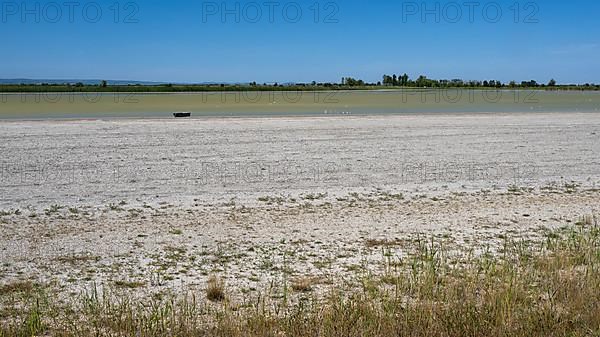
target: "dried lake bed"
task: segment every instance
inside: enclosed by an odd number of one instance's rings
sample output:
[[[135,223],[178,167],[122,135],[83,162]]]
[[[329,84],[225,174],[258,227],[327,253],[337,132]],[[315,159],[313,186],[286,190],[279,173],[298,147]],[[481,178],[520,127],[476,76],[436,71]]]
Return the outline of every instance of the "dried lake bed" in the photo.
[[[600,208],[600,112],[394,115],[256,118],[212,118],[184,120],[139,119],[0,121],[0,283],[6,284],[23,279],[47,284],[63,294],[77,293],[95,283],[142,291],[201,290],[212,273],[223,277],[237,299],[269,288],[273,297],[280,296],[287,279],[311,278],[316,292],[335,287],[357,287],[361,273],[383,273],[385,256],[403,257],[407,242],[434,237],[459,250],[469,246],[477,251],[498,249],[507,235],[524,241],[541,239],[546,231],[597,213]]]

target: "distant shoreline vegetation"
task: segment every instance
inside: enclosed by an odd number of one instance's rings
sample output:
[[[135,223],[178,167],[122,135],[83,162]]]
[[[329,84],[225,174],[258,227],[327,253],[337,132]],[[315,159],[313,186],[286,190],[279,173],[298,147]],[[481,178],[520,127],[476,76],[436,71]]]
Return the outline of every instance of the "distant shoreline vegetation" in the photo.
[[[517,89],[595,91],[600,91],[600,84],[589,83],[581,84],[557,84],[556,80],[551,80],[546,84],[541,84],[534,80],[504,83],[496,80],[466,81],[461,79],[443,80],[430,79],[423,75],[413,80],[407,74],[401,75],[383,75],[382,81],[371,83],[349,77],[343,77],[340,83],[318,82],[314,81],[310,83],[264,83],[260,84],[255,82],[240,84],[143,84],[139,83],[131,84],[112,84],[107,81],[100,81],[96,84],[79,82],[71,83],[42,83],[0,84],[0,93],[25,93],[48,92],[138,92],[142,93],[163,92],[203,92],[226,91],[314,91],[337,90],[368,90],[409,88],[414,89],[439,89],[454,88],[477,89]]]

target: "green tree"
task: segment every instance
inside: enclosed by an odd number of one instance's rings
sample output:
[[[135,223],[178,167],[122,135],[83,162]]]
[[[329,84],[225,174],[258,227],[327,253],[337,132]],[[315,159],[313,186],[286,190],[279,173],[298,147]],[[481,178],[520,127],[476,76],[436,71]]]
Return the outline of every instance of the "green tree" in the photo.
[[[556,86],[557,83],[556,82],[554,79],[551,79],[548,84],[548,86],[552,87]]]
[[[393,79],[392,77],[388,75],[384,75],[383,78],[383,85],[392,85],[393,83]]]
[[[407,86],[408,84],[409,77],[405,72],[401,77],[401,85],[403,86]]]

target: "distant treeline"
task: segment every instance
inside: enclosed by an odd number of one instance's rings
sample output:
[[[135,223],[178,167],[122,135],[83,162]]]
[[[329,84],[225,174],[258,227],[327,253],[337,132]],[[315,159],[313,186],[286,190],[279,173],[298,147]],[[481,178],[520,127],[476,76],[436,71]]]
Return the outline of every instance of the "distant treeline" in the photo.
[[[556,81],[552,79],[546,84],[541,84],[534,80],[522,81],[512,81],[505,83],[498,80],[470,80],[468,81],[460,79],[442,79],[438,80],[434,79],[430,79],[423,75],[413,80],[405,73],[402,75],[383,75],[383,80],[374,85],[383,86],[421,88],[443,88],[454,87],[477,88],[559,88],[564,89],[564,88],[584,90],[599,90],[600,86],[592,83],[578,84],[558,85]],[[342,78],[342,83],[350,85],[364,84],[363,80],[356,80],[352,78]]]
[[[554,79],[546,84],[539,84],[534,80],[504,83],[496,80],[472,81],[465,81],[460,79],[444,80],[428,79],[425,75],[413,80],[407,74],[399,75],[393,75],[383,75],[383,80],[376,83],[370,83],[350,77],[343,77],[340,83],[321,83],[314,81],[310,83],[291,83],[281,84],[275,83],[269,84],[265,83],[261,84],[254,82],[246,84],[156,84],[148,85],[142,84],[112,85],[105,81],[101,81],[97,84],[72,83],[54,84],[45,83],[33,84],[0,84],[0,92],[7,93],[40,92],[138,92],[142,93],[163,92],[200,92],[223,91],[307,91],[330,90],[365,90],[399,88],[462,88],[481,89],[490,88],[533,89],[558,90],[600,90],[600,85],[594,84],[578,84],[558,85]]]

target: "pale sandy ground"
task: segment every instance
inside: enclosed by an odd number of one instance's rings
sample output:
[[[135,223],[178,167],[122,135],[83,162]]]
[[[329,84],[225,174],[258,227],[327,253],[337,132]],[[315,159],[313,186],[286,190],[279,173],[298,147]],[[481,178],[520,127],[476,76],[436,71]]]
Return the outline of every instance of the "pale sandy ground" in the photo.
[[[66,294],[76,293],[94,283],[112,285],[119,281],[140,282],[138,291],[202,290],[210,273],[223,276],[233,297],[242,298],[266,292],[273,297],[281,296],[285,283],[302,276],[315,279],[315,291],[336,287],[355,288],[362,274],[382,272],[384,255],[403,258],[408,241],[435,236],[454,249],[471,246],[477,252],[501,246],[505,235],[526,240],[540,239],[548,228],[555,228],[600,211],[600,113],[536,114],[495,114],[297,118],[162,120],[137,120],[0,122],[1,177],[0,187],[0,285],[25,279],[49,284]],[[383,248],[379,240],[394,242]]]

